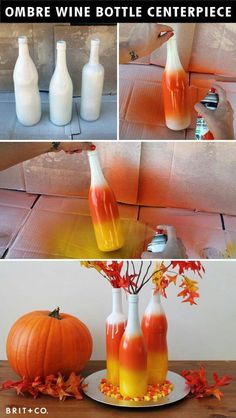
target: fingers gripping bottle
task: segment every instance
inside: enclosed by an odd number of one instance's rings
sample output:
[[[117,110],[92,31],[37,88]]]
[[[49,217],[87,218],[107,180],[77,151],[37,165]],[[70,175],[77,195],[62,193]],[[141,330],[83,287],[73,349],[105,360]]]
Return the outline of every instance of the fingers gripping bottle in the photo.
[[[212,133],[209,129],[205,120],[202,116],[198,114],[197,117],[195,136],[196,140],[213,140],[214,138],[213,134]],[[215,88],[211,88],[208,93],[205,97],[201,102],[206,108],[207,109],[214,111],[217,107],[218,106],[219,98],[218,94],[216,92]]]
[[[99,161],[97,151],[89,151],[88,153],[91,175],[91,184],[89,192],[89,205],[96,239],[99,250],[107,252],[120,249],[124,245],[124,241],[121,222],[120,220],[118,208],[114,193],[108,184],[103,174]]]
[[[175,35],[167,41],[167,61],[162,80],[162,84],[164,103],[164,109],[166,125],[169,129],[176,131],[185,129],[191,124],[191,117],[189,93],[189,86],[188,77],[184,70],[179,58]]]
[[[73,86],[71,78],[68,71],[66,59],[66,42],[62,40],[57,42],[57,60],[56,67],[54,73],[50,82],[49,91],[50,114],[50,118],[53,124],[60,126],[63,126],[67,124],[71,121],[72,115]]]
[[[33,61],[30,56],[28,46],[28,41],[26,36],[22,36],[18,38],[19,51],[19,55],[16,62],[14,69],[13,76],[15,97],[16,113],[18,119],[20,123],[26,126],[32,126],[36,124],[40,121],[41,115],[41,102],[38,85],[38,73],[35,65]]]
[[[87,121],[94,121],[98,119],[100,115],[102,95],[104,78],[104,70],[103,66],[99,62],[99,50],[100,40],[96,38],[91,40],[91,46],[89,62],[84,65],[82,72],[81,104],[80,110],[80,114],[81,118]]]
[[[122,338],[119,351],[120,369],[120,392],[123,397],[142,397],[146,395],[147,391],[147,353],[144,339],[139,320],[138,305],[138,294],[128,294],[128,323]]]
[[[122,305],[122,297],[120,288],[112,288],[112,313],[108,317],[106,321],[106,348],[107,378],[108,382],[115,386],[119,386],[119,348],[122,337],[125,329],[126,323],[126,317],[123,312]]]
[[[148,384],[162,384],[166,379],[168,368],[168,359],[167,336],[167,320],[161,303],[160,296],[159,292],[155,293],[155,287],[153,287],[151,299],[147,307],[142,320],[142,329],[147,348],[147,358],[148,380]]]

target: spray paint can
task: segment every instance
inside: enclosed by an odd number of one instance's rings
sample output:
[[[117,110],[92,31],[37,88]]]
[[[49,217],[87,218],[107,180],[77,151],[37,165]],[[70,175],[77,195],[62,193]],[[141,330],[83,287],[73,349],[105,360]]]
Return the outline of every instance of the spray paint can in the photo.
[[[155,235],[152,239],[152,241],[148,244],[147,249],[147,250],[151,252],[156,253],[162,252],[165,248],[167,241],[167,235],[162,232],[165,232],[161,230],[157,230]]]
[[[202,116],[198,114],[197,118],[195,134],[195,139],[198,140],[213,140],[214,138],[213,134],[212,134],[207,125],[206,122]],[[205,97],[201,102],[206,108],[213,111],[217,108],[219,100],[218,94],[217,94],[215,89],[211,88]]]

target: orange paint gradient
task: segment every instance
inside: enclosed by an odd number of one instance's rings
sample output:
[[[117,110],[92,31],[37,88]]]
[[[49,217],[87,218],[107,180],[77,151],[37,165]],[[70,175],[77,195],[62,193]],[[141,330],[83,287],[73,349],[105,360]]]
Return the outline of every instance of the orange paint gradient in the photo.
[[[125,323],[119,323],[117,324],[107,324],[106,329],[106,342],[107,364],[107,378],[108,382],[114,385],[119,386],[119,349],[121,340],[124,333],[125,327]]]
[[[90,211],[92,219],[97,243],[98,247],[101,251],[114,251],[120,249],[124,245],[124,241],[121,224],[119,216],[118,206],[113,192],[110,187],[106,185],[107,186],[96,186],[90,188],[89,195],[89,201]]]
[[[147,392],[147,354],[144,339],[142,335],[132,336],[128,336],[124,334],[121,341],[119,354],[120,366],[120,393],[125,397],[135,397],[144,396]]]
[[[163,74],[162,82],[162,86],[164,99],[164,108],[166,123],[167,127],[173,130],[179,130],[186,129],[190,125],[191,121],[189,90],[188,79],[187,75],[183,69],[178,70],[180,71],[169,71],[165,70]]]
[[[162,384],[166,379],[168,368],[168,352],[166,335],[167,333],[167,320],[164,314],[158,315],[144,316],[142,322],[142,329],[147,348],[147,352],[148,384]]]

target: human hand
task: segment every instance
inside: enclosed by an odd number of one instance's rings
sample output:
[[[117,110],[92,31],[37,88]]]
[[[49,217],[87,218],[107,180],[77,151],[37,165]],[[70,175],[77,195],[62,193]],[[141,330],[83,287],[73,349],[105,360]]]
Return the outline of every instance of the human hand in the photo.
[[[77,153],[81,153],[84,151],[90,151],[96,149],[94,148],[95,146],[91,143],[93,142],[61,142],[57,150],[55,150],[56,152],[60,151],[64,151],[65,153],[72,154]]]
[[[142,57],[151,54],[155,50],[159,48],[166,42],[174,35],[172,27],[166,25],[158,24],[154,24],[140,23],[137,25],[135,25],[130,34],[129,43],[130,49],[134,50],[138,57]]]
[[[147,251],[143,252],[141,256],[142,259],[184,259],[188,258],[186,251],[186,249],[182,242],[179,238],[177,238],[175,229],[173,226],[165,225],[160,225],[156,227],[158,228],[157,229],[165,230],[164,231],[167,235],[167,243],[164,250],[161,252],[155,253]]]
[[[200,103],[195,104],[195,109],[198,113],[198,114],[202,115],[206,122],[209,129],[213,135],[215,139],[222,139],[226,140],[227,139],[231,140],[234,139],[234,127],[233,129],[234,112],[231,105],[227,99],[226,93],[224,89],[220,86],[214,83],[213,86],[216,90],[219,96],[219,102],[216,110],[212,110],[206,109],[204,105]]]

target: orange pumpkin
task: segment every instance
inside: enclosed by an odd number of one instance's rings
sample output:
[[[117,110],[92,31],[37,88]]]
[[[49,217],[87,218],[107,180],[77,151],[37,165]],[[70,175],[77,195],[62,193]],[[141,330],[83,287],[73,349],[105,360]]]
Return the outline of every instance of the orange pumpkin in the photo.
[[[52,312],[46,311],[34,311],[27,314],[18,319],[12,327],[7,338],[7,356],[11,367],[19,376],[33,379],[39,376],[43,377],[61,372],[63,376],[68,376],[73,371],[77,373],[82,370],[90,358],[92,351],[92,337],[87,327],[76,317],[63,313],[59,313],[59,307]]]

